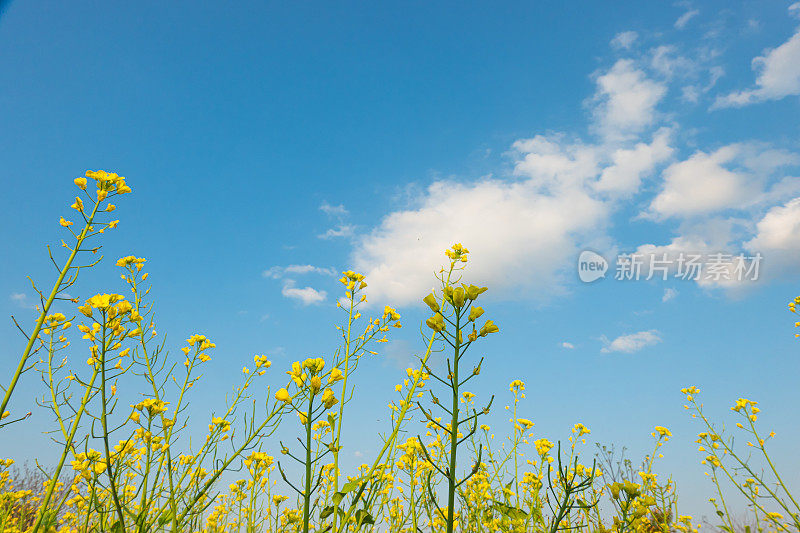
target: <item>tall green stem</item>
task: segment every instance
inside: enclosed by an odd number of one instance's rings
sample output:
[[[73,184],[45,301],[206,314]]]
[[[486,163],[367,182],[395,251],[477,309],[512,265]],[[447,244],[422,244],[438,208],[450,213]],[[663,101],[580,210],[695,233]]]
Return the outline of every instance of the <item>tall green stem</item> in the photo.
[[[304,503],[303,516],[303,533],[309,533],[311,491],[312,479],[312,454],[311,450],[312,446],[312,412],[314,395],[312,392],[309,397],[308,409],[306,417],[306,438],[305,477]]]
[[[450,432],[450,463],[448,475],[448,502],[447,533],[453,533],[454,528],[455,504],[455,498],[457,475],[456,469],[457,465],[457,455],[459,412],[459,363],[461,342],[460,329],[460,311],[456,309],[455,345],[454,354],[454,361],[451,378],[452,382],[452,416]]]

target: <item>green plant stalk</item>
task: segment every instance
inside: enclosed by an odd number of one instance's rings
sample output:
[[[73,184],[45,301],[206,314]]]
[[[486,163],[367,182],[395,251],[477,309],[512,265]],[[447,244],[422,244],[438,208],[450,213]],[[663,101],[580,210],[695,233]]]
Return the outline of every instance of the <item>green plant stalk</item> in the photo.
[[[39,506],[35,523],[32,529],[32,533],[36,533],[39,529],[55,489],[55,482],[59,477],[69,451],[73,448],[73,444],[81,418],[84,413],[93,389],[93,384],[100,373],[100,370],[96,364],[93,374],[87,386],[79,408],[75,416],[72,427],[58,463],[47,490]]]
[[[516,498],[516,506],[518,509],[520,505],[519,500],[519,487],[518,464],[518,451],[519,436],[517,428],[517,414],[518,394],[515,390],[514,412],[513,410],[514,421],[514,425],[513,429],[514,433],[514,444],[513,448],[514,458],[514,466],[515,474],[514,478]]]
[[[456,311],[454,361],[451,378],[452,386],[452,415],[450,433],[450,463],[448,475],[448,500],[447,533],[453,533],[454,527],[456,480],[457,454],[459,416],[459,371],[461,340],[460,331],[460,322],[461,314],[458,308]]]
[[[336,435],[333,444],[333,454],[334,493],[339,492],[339,451],[341,428],[349,374],[349,370],[351,339],[355,293],[355,285],[351,293],[347,332],[345,342],[345,352],[344,356],[345,362],[345,366],[344,379],[342,385],[341,400],[336,421]],[[333,518],[332,531],[336,531],[339,508],[338,502],[334,507]]]
[[[271,421],[274,417],[283,412],[284,405],[281,405],[276,408],[274,408],[262,423],[253,433],[250,438],[246,439],[216,471],[192,499],[174,522],[176,525],[172,533],[178,533],[180,525],[194,506],[200,499],[211,487],[228,467],[250,444]],[[293,400],[300,394],[299,392],[290,398]]]
[[[120,503],[116,484],[116,480],[112,470],[112,460],[110,452],[109,435],[107,419],[107,394],[106,363],[107,345],[106,341],[107,317],[105,309],[103,312],[103,337],[102,352],[100,361],[101,373],[101,424],[103,432],[103,443],[106,456],[107,470],[109,481],[109,487],[116,510],[120,526],[124,528],[125,516]]]
[[[374,473],[382,463],[381,460],[388,449],[394,445],[402,423],[412,403],[418,384],[421,379],[422,372],[432,351],[433,343],[436,337],[435,331],[431,336],[425,354],[422,359],[420,367],[420,371],[414,379],[413,383],[406,396],[404,404],[398,416],[395,428],[388,438],[379,452],[375,460],[367,473],[363,478],[367,480],[371,479]],[[366,486],[364,482],[357,492],[352,502],[345,515],[342,519],[340,529],[336,530],[331,530],[337,533],[343,531],[356,508],[358,502]]]
[[[791,511],[782,499],[771,489],[769,485],[763,482],[761,477],[753,470],[747,462],[741,460],[730,446],[721,437],[719,441],[729,455],[735,459],[754,479],[758,480],[760,486],[762,486],[776,502],[779,505],[791,516],[797,521]],[[718,434],[716,430],[703,413],[701,409],[693,399],[692,402],[693,405],[708,429],[714,434]],[[749,497],[742,489],[733,476],[723,464],[721,468],[733,485],[746,497]],[[759,507],[766,516],[767,512],[756,500],[751,500],[753,504]]]
[[[45,319],[55,299],[60,291],[63,281],[88,233],[100,204],[98,200],[95,204],[92,212],[79,236],[76,244],[66,262],[59,272],[59,275],[52,289],[50,294],[43,307],[38,319],[25,347],[13,377],[5,392],[4,398],[0,404],[0,416],[5,413],[12,394],[24,370],[29,358],[34,344],[39,335],[41,329]]]
[[[759,445],[761,451],[770,467],[778,482],[792,502],[798,511],[800,511],[800,506],[791,493],[787,488],[762,443],[762,439],[759,437],[753,421],[749,416],[747,418],[752,431]],[[793,518],[796,526],[800,527],[796,513],[792,514],[790,511],[790,515]],[[786,506],[783,507],[789,512]]]
[[[306,418],[306,437],[305,478],[305,482],[303,516],[303,533],[309,533],[311,491],[312,479],[312,453],[311,449],[312,445],[312,418],[314,394],[313,390],[309,396],[308,407]]]

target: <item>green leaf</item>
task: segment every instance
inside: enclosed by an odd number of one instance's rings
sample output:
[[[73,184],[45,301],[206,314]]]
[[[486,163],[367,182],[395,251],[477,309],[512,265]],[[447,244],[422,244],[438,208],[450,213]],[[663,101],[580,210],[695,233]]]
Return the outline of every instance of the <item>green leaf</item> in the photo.
[[[360,486],[360,480],[359,479],[345,483],[341,490],[342,493],[346,494],[356,489]]]
[[[334,506],[329,506],[325,508],[324,508],[320,514],[319,517],[323,520],[325,519],[332,514],[335,508]]]
[[[338,507],[345,495],[345,493],[341,492],[336,492],[332,497],[333,504]]]
[[[369,513],[369,512],[364,509],[359,509],[361,510],[356,511],[355,516],[357,524],[364,525],[372,525],[375,523],[373,517]]]
[[[493,507],[503,514],[509,518],[513,520],[517,520],[526,518],[530,515],[521,509],[498,502],[494,502]]]
[[[120,521],[116,521],[112,526],[110,530],[110,533],[125,533],[124,524]]]

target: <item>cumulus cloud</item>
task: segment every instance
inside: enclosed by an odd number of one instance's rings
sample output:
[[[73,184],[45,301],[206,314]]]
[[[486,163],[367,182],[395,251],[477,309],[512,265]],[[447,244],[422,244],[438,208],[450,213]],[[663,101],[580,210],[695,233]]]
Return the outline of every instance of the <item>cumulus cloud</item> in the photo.
[[[656,116],[656,107],[666,93],[666,86],[651,79],[629,59],[621,59],[607,72],[597,77],[598,90],[592,101],[597,129],[601,135],[612,140],[624,139],[641,132],[644,128],[654,123]]]
[[[701,149],[681,160],[674,161],[678,125],[665,126],[666,115],[657,109],[667,93],[667,86],[693,68],[697,96],[711,88],[724,71],[710,67],[708,84],[697,67],[714,55],[691,62],[680,55],[674,47],[663,46],[638,55],[638,59],[620,59],[608,68],[593,74],[595,94],[584,102],[590,116],[588,131],[598,136],[592,141],[562,133],[539,134],[514,142],[509,153],[514,171],[470,181],[436,180],[426,187],[415,188],[406,208],[389,213],[373,229],[354,238],[351,265],[368,276],[370,301],[400,305],[415,302],[437,284],[433,274],[446,260],[442,250],[460,241],[472,251],[468,281],[491,286],[491,293],[514,299],[535,297],[541,301],[562,293],[571,280],[577,252],[582,249],[609,249],[615,247],[607,231],[612,215],[631,204],[625,201],[653,188],[646,186],[649,177],[660,182],[655,195],[636,199],[648,206],[641,216],[657,222],[675,218],[679,224],[677,235],[664,245],[644,243],[636,252],[675,258],[682,252],[711,253],[730,249],[731,244],[741,249],[745,240],[752,238],[756,221],[769,206],[800,196],[800,179],[778,174],[781,168],[800,162],[799,155],[756,143],[737,143],[711,150]],[[618,49],[629,49],[637,37],[634,31],[617,35],[612,43]],[[608,351],[617,351],[620,340],[608,343]],[[664,293],[665,302],[675,295]],[[661,76],[657,82],[648,73]]]
[[[434,268],[446,260],[442,252],[455,242],[464,242],[474,255],[470,270],[470,280],[488,285],[496,292],[514,291],[518,296],[534,288],[549,294],[560,286],[559,272],[576,252],[576,242],[581,234],[592,232],[603,225],[608,211],[604,204],[577,189],[562,190],[559,194],[545,194],[532,181],[514,182],[486,179],[476,183],[435,182],[427,190],[418,208],[395,212],[387,216],[375,230],[361,239],[354,256],[355,267],[366,274],[370,284],[370,298],[403,304],[417,300],[434,286]]]
[[[281,292],[284,297],[295,300],[304,305],[309,305],[322,303],[326,299],[327,295],[326,291],[322,290],[318,290],[308,286],[301,288],[296,287],[296,281],[289,279],[284,281]]]
[[[759,102],[782,99],[787,96],[800,95],[800,27],[791,38],[776,48],[764,51],[762,55],[752,59],[752,67],[758,74],[755,81],[755,87],[735,92],[718,97],[713,105],[712,109],[732,107],[740,107]],[[790,9],[794,8],[797,4],[793,4]]]
[[[650,144],[642,142],[638,143],[632,148],[619,148],[611,154],[612,164],[604,169],[595,187],[599,191],[620,193],[624,195],[632,194],[639,190],[642,178],[652,173],[658,164],[664,162],[672,155],[673,151],[669,144],[671,133],[670,129],[662,128],[655,135]]]
[[[799,155],[788,151],[767,148],[759,144],[736,143],[724,146],[711,153],[698,151],[687,159],[672,164],[664,170],[662,190],[650,203],[648,217],[659,218],[700,216],[730,208],[743,209],[766,202],[780,200],[800,192],[800,180],[790,177],[774,180],[776,172],[783,167],[797,165],[800,161]]]
[[[370,300],[398,304],[416,301],[435,285],[434,270],[446,260],[442,251],[455,242],[463,242],[473,253],[469,278],[492,287],[492,292],[521,299],[535,293],[544,300],[563,291],[567,274],[580,247],[607,248],[610,240],[604,231],[617,199],[635,194],[644,179],[672,155],[670,129],[663,128],[655,132],[648,143],[641,136],[628,138],[628,133],[641,130],[654,121],[656,105],[665,89],[651,80],[630,61],[620,61],[595,79],[598,91],[588,104],[595,106],[591,116],[603,134],[599,143],[587,143],[564,134],[537,135],[516,141],[512,147],[513,173],[506,178],[488,177],[470,182],[438,180],[421,190],[408,208],[388,214],[373,230],[357,238],[352,261],[356,269],[368,275]]]
[[[743,174],[729,170],[723,165],[733,160],[737,153],[736,146],[726,146],[710,154],[699,151],[686,160],[672,164],[663,172],[664,182],[663,189],[650,204],[650,211],[662,217],[689,216],[709,212],[746,203],[756,192]]]
[[[626,335],[622,335],[611,341],[604,337],[602,341],[606,344],[601,350],[602,353],[610,353],[614,352],[633,353],[641,350],[646,347],[660,343],[662,340],[657,330],[648,330]]]
[[[800,262],[800,198],[796,198],[782,205],[773,207],[756,223],[756,235],[744,245],[752,253],[761,252],[764,256],[764,270],[774,276],[782,274],[790,268],[795,268]]]
[[[561,345],[562,348],[567,349],[574,349],[575,347],[572,343],[568,342],[562,342]]]

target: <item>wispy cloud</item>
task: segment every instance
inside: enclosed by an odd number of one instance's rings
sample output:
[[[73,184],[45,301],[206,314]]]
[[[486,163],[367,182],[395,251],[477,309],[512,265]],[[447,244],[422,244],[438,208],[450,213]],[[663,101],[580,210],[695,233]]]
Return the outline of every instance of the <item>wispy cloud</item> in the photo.
[[[649,330],[620,336],[611,341],[604,337],[601,339],[605,345],[601,350],[602,353],[622,352],[625,353],[634,353],[646,347],[660,343],[662,340],[657,330]]]
[[[308,264],[292,264],[287,266],[274,266],[267,269],[262,272],[262,276],[266,278],[280,279],[288,275],[319,274],[330,276],[334,276],[336,272],[332,267],[320,267]]]
[[[699,14],[699,10],[695,9],[694,10],[690,10],[681,15],[674,23],[674,27],[678,29],[683,29],[687,25],[690,20]]]
[[[305,305],[319,304],[325,300],[327,296],[326,291],[315,289],[309,286],[301,288],[297,287],[297,283],[294,277],[297,276],[313,274],[320,275],[327,277],[336,275],[336,271],[330,267],[321,267],[308,264],[292,264],[287,266],[274,266],[267,269],[262,272],[262,276],[266,278],[282,280],[282,286],[281,293],[284,297],[295,300]],[[266,320],[269,315],[263,315],[260,320]]]
[[[318,238],[326,240],[336,238],[349,237],[354,234],[355,226],[351,224],[346,223],[345,219],[349,216],[349,212],[343,204],[333,205],[325,202],[320,206],[320,210],[329,216],[338,220],[338,224],[334,227],[327,230],[323,233],[317,235]]]
[[[319,304],[326,300],[327,294],[325,290],[318,290],[308,286],[301,288],[296,287],[296,281],[289,279],[284,281],[281,292],[284,297],[295,300],[304,305],[310,305]]]
[[[343,204],[336,205],[332,205],[327,202],[323,202],[320,206],[319,209],[325,213],[330,216],[341,217],[349,216],[349,212]]]
[[[355,227],[349,224],[340,224],[334,228],[330,228],[324,233],[318,235],[319,238],[327,240],[328,239],[344,237],[349,237],[353,235]]]
[[[630,49],[633,44],[638,38],[638,33],[634,31],[626,31],[617,34],[611,41],[610,43],[612,47],[617,49],[626,50]]]
[[[24,293],[12,293],[10,296],[10,300],[16,303],[20,307],[26,309],[34,309],[36,306],[28,301],[28,296]]]
[[[671,288],[666,288],[664,291],[662,298],[662,302],[667,302],[672,300],[676,298],[678,294],[678,290]]]
[[[571,343],[566,341],[561,343],[561,347],[567,349],[573,349],[576,347]]]

